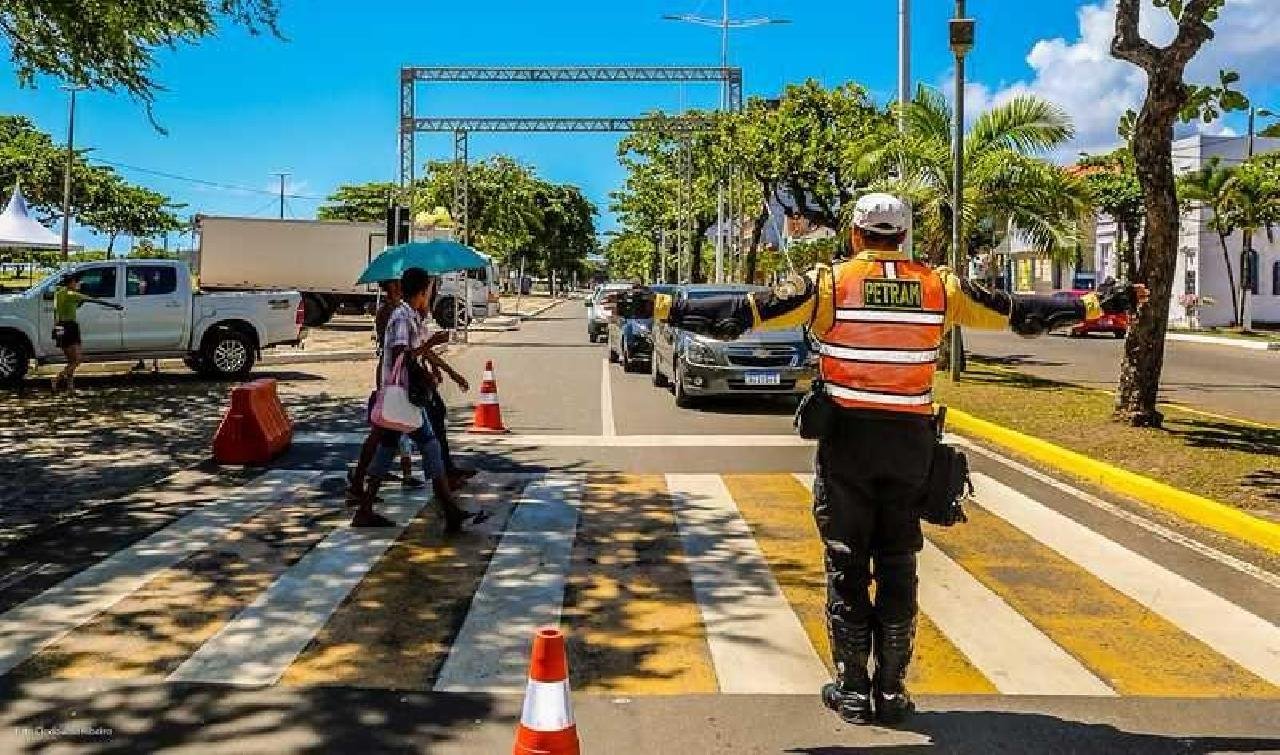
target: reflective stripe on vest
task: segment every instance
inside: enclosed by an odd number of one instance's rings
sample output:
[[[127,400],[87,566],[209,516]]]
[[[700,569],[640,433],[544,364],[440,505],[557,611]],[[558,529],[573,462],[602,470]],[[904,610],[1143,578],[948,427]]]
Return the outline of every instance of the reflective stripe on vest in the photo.
[[[946,297],[943,278],[927,266],[908,260],[883,261],[856,259],[835,267],[836,318],[833,327],[820,339],[821,371],[829,395],[843,406],[925,414],[932,411],[932,384],[945,321]]]

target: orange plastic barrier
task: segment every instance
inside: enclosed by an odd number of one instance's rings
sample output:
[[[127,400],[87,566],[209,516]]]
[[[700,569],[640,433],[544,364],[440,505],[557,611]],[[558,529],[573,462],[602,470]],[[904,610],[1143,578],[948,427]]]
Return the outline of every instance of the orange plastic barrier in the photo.
[[[230,405],[216,432],[213,443],[214,460],[221,464],[254,465],[266,464],[289,447],[292,439],[292,424],[278,398],[275,379],[267,378],[242,384],[232,389]]]

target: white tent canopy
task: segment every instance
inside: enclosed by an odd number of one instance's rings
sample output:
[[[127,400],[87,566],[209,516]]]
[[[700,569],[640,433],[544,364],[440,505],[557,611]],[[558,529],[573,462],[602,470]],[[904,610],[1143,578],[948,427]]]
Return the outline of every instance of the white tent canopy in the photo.
[[[26,203],[19,186],[15,186],[7,206],[0,216],[0,248],[20,248],[57,249],[61,248],[60,236],[46,228],[29,215]],[[81,248],[79,244],[71,243],[70,248]]]

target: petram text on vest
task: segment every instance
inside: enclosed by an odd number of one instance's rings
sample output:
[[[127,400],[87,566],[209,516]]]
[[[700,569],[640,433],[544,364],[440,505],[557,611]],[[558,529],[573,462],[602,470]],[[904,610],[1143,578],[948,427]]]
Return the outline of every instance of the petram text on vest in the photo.
[[[863,306],[869,308],[918,309],[922,309],[922,286],[920,280],[902,279],[865,279],[863,283]]]

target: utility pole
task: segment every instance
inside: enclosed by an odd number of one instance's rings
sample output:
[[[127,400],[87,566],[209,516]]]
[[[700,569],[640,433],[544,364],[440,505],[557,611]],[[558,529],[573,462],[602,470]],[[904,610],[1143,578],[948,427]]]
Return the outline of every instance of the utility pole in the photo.
[[[74,160],[74,134],[76,99],[77,92],[85,87],[75,84],[70,84],[63,87],[69,94],[67,141],[64,174],[62,206],[61,241],[60,246],[63,263],[69,262],[69,235],[72,176],[72,171]]]
[[[955,0],[955,16],[950,23],[950,46],[956,61],[953,150],[952,245],[952,266],[954,274],[963,278],[966,273],[967,258],[963,245],[965,237],[963,224],[964,190],[965,173],[964,168],[965,102],[965,57],[973,48],[975,41],[975,21],[966,17],[966,0]],[[952,381],[960,380],[963,364],[963,343],[960,325],[952,325],[950,372]]]
[[[912,101],[911,42],[911,21],[910,16],[911,4],[910,0],[899,0],[899,88],[898,92],[899,112],[899,131],[905,136],[908,130],[908,119],[907,110]],[[914,256],[913,222],[909,222],[903,246],[903,251],[909,258]],[[905,179],[905,172],[900,166],[900,176]]]
[[[279,180],[279,219],[285,219],[285,200],[286,178],[292,174],[285,172],[276,172],[272,174],[278,176]]]
[[[768,25],[789,24],[790,20],[765,17],[734,19],[730,16],[729,0],[722,0],[722,12],[720,18],[710,18],[691,14],[663,15],[664,20],[678,21],[719,28],[721,33],[721,68],[727,71],[729,64],[729,33],[731,29],[742,29]],[[728,221],[726,217],[726,200],[725,177],[721,176],[717,183],[717,210],[715,252],[715,282],[722,283],[725,279],[725,238]],[[722,85],[721,96],[721,111],[728,111],[730,105],[729,82],[725,80]]]

